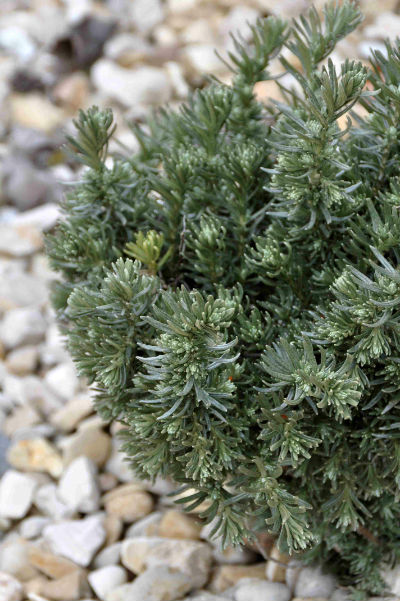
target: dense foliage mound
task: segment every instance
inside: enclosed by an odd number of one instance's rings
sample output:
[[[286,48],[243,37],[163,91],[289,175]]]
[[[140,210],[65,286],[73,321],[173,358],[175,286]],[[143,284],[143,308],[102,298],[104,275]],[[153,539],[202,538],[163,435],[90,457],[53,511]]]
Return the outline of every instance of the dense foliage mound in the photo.
[[[400,52],[398,43],[372,53],[370,69],[355,61],[345,61],[338,70],[328,58],[336,43],[360,24],[361,17],[354,3],[327,4],[322,20],[314,9],[290,26],[278,18],[269,18],[252,27],[252,44],[235,39],[235,51],[228,58],[233,74],[231,87],[213,80],[177,112],[164,109],[134,131],[141,149],[132,156],[108,158],[107,144],[114,130],[112,113],[93,108],[79,115],[76,138],[69,141],[77,156],[88,168],[63,205],[65,216],[47,243],[52,266],[63,275],[54,292],[54,303],[78,369],[97,389],[97,409],[106,420],[118,420],[126,424],[125,449],[138,476],[169,476],[193,492],[184,499],[188,510],[208,500],[203,517],[215,524],[214,533],[229,543],[241,543],[263,529],[277,533],[281,547],[313,560],[323,558],[349,583],[374,594],[382,590],[381,565],[399,560],[400,412],[400,162]],[[255,82],[270,79],[268,64],[283,48],[281,102],[259,103],[253,93]],[[340,118],[358,102],[366,116],[353,115],[353,123]]]

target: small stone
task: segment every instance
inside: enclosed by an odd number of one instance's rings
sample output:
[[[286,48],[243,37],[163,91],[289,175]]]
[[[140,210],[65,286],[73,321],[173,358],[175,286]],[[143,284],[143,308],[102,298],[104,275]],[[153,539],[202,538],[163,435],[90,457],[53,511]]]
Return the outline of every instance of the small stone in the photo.
[[[122,567],[114,565],[109,565],[93,571],[88,575],[88,580],[91,587],[95,593],[101,600],[105,600],[108,594],[118,587],[127,582],[127,573]]]
[[[63,439],[59,444],[62,449],[64,464],[68,465],[76,458],[83,455],[91,459],[98,467],[102,467],[108,459],[111,449],[111,440],[109,435],[104,432],[99,428],[82,430],[80,428],[76,433]]]
[[[99,552],[95,558],[94,563],[94,568],[102,568],[106,566],[112,565],[116,565],[119,563],[120,553],[122,544],[121,542],[117,542],[105,547],[103,550]]]
[[[270,553],[270,558],[267,564],[266,571],[266,575],[267,579],[273,582],[279,582],[286,583],[286,567],[290,559],[288,555],[284,554],[279,551],[278,547],[274,545]]]
[[[2,426],[4,432],[7,436],[12,437],[22,430],[38,424],[41,422],[41,416],[34,408],[29,405],[27,405],[20,407],[16,407],[12,413],[5,419]]]
[[[19,532],[21,536],[26,539],[34,539],[40,536],[42,531],[44,527],[52,521],[48,517],[36,516],[32,516],[23,520],[19,526]]]
[[[62,398],[68,401],[75,395],[79,387],[79,380],[74,366],[72,360],[58,365],[48,371],[45,377],[45,382],[53,392]]]
[[[10,447],[7,456],[9,463],[14,467],[23,471],[37,471],[46,472],[56,478],[61,475],[63,468],[62,459],[55,447],[43,438],[35,438],[33,439],[21,440]]]
[[[382,578],[386,584],[391,593],[395,595],[400,595],[400,566],[396,566],[391,569],[384,569],[381,574]]]
[[[211,550],[207,544],[195,541],[183,540],[164,539],[157,537],[139,537],[124,540],[121,551],[121,561],[123,565],[138,575],[147,569],[163,565],[180,571],[188,575],[192,584],[193,588],[200,588],[207,582],[209,575],[212,558]]]
[[[0,601],[20,601],[23,597],[23,588],[19,581],[9,574],[4,572],[0,572]]]
[[[36,577],[39,573],[30,564],[28,555],[30,546],[30,543],[19,537],[11,534],[10,538],[0,545],[0,572],[5,572],[12,575],[20,581],[23,582]]]
[[[121,536],[123,528],[123,521],[115,515],[106,515],[103,523],[106,534],[106,545],[108,546],[113,544],[119,540]]]
[[[185,597],[185,601],[224,601],[228,598],[233,598],[231,597],[217,595],[210,593],[207,591],[200,591],[200,592],[193,594],[195,595],[190,595],[189,597]]]
[[[102,492],[107,492],[113,489],[118,485],[118,481],[117,479],[113,474],[109,473],[101,473],[99,476],[98,480],[100,489]]]
[[[171,569],[168,567],[161,565],[155,568],[150,568],[140,575],[131,583],[120,586],[107,595],[106,601],[173,601],[181,598],[194,587],[188,575]]]
[[[53,90],[53,95],[56,101],[63,105],[68,109],[74,112],[81,108],[86,106],[89,93],[89,80],[85,73],[81,72],[75,72],[61,80],[55,87]]]
[[[133,479],[133,475],[128,463],[126,454],[121,450],[121,446],[122,442],[118,439],[114,437],[112,440],[112,448],[110,456],[104,468],[109,472],[113,474],[117,477],[119,481],[124,482],[131,482]]]
[[[292,592],[293,592],[299,576],[300,572],[303,568],[303,564],[298,560],[292,559],[288,564],[286,570],[285,580],[286,584]]]
[[[71,561],[60,556],[55,555],[47,551],[44,551],[40,548],[32,545],[29,549],[28,555],[30,564],[38,570],[38,571],[51,578],[57,579],[76,571],[78,569],[77,565],[72,562]]]
[[[88,394],[82,394],[69,401],[62,407],[50,416],[50,421],[55,427],[64,432],[71,432],[76,428],[80,421],[89,415],[93,412],[93,406],[92,401]]]
[[[192,44],[185,47],[183,54],[183,58],[190,68],[197,74],[202,75],[206,73],[220,74],[226,72],[226,67],[215,53],[215,45],[209,44]]]
[[[226,565],[218,566],[214,571],[210,582],[209,587],[212,592],[220,593],[237,584],[243,578],[253,578],[261,579],[265,577],[266,563],[258,563],[260,564],[248,565]]]
[[[41,513],[54,519],[61,519],[73,517],[74,513],[74,510],[59,499],[57,492],[57,487],[53,482],[39,487],[35,495],[34,503]]]
[[[41,363],[49,367],[59,363],[62,363],[70,359],[65,346],[65,338],[62,336],[56,323],[52,324],[50,324],[46,332],[46,338],[44,343],[40,349],[40,355]]]
[[[167,76],[163,69],[149,66],[141,66],[131,70],[125,69],[106,59],[100,59],[93,67],[91,72],[92,80],[97,89],[107,96],[116,100],[127,107],[134,105],[159,105],[169,101],[171,94],[171,85]]]
[[[54,227],[61,214],[59,205],[52,203],[47,203],[41,206],[27,210],[17,215],[13,222],[16,227],[30,227],[35,228],[40,232],[44,232],[49,230]]]
[[[23,376],[34,372],[38,364],[39,354],[37,347],[32,345],[28,345],[16,349],[10,352],[7,356],[5,363],[7,370],[11,373],[16,375]]]
[[[11,116],[14,122],[22,126],[35,129],[49,133],[58,127],[62,125],[65,120],[64,112],[59,108],[54,105],[44,96],[36,92],[32,92],[27,94],[21,94],[15,93],[10,96],[9,100],[9,104],[11,112]]]
[[[125,522],[129,523],[137,520],[149,514],[153,510],[154,502],[150,494],[143,490],[135,484],[126,484],[120,486],[108,493],[103,497],[104,505],[107,513],[115,515]]]
[[[16,226],[15,224],[11,223],[4,224],[0,222],[0,254],[13,257],[26,257],[36,252],[41,249],[43,245],[43,241],[39,231],[35,228],[28,226]]]
[[[100,495],[97,483],[97,469],[94,463],[89,458],[82,456],[72,461],[64,472],[59,482],[58,491],[59,498],[68,506],[75,511],[83,513],[95,512],[99,507]]]
[[[34,306],[38,307],[42,306],[47,302],[48,296],[48,292],[47,285],[31,275],[20,271],[16,269],[15,262],[10,262],[15,264],[12,268],[6,267],[0,267],[0,309],[5,311],[21,307]]]
[[[282,583],[269,582],[261,579],[246,578],[241,580],[235,588],[234,597],[234,601],[257,601],[262,599],[262,601],[288,601],[291,597],[289,589]]]
[[[87,592],[86,581],[83,571],[76,570],[60,578],[53,580],[48,580],[44,578],[38,578],[33,581],[26,587],[29,592],[43,596],[43,597],[52,601],[78,601]]]
[[[190,89],[189,86],[184,77],[182,68],[180,64],[174,61],[168,61],[165,65],[165,67],[169,76],[175,96],[180,99],[184,99],[188,97]]]
[[[329,598],[335,589],[336,587],[336,582],[334,577],[330,574],[324,574],[320,568],[304,567],[300,572],[294,590],[294,596],[301,597],[325,597]]]
[[[153,512],[147,516],[139,520],[130,526],[127,530],[125,534],[125,538],[159,536],[159,527],[163,516],[163,512],[157,511],[159,512]]]
[[[172,509],[165,512],[159,524],[158,535],[161,537],[177,539],[186,539],[199,540],[202,527],[201,523],[183,512]]]
[[[160,0],[135,0],[131,5],[131,17],[134,25],[137,30],[145,34],[152,30],[155,26],[163,21],[164,15],[163,6]]]
[[[7,312],[0,325],[0,338],[6,348],[11,349],[21,345],[31,344],[35,344],[41,341],[44,337],[46,329],[46,322],[40,311],[34,308],[18,308]]]
[[[81,520],[75,520],[65,521],[45,527],[42,535],[54,553],[59,554],[70,559],[75,563],[81,566],[85,567],[89,565],[94,555],[104,542],[106,534],[103,524],[103,517],[100,515],[94,515]]]
[[[329,601],[328,598],[324,597],[295,597],[291,600],[294,601]]]
[[[19,519],[25,516],[29,510],[33,501],[34,494],[37,487],[36,483],[31,477],[13,470],[7,470],[0,480],[0,516],[7,518]]]

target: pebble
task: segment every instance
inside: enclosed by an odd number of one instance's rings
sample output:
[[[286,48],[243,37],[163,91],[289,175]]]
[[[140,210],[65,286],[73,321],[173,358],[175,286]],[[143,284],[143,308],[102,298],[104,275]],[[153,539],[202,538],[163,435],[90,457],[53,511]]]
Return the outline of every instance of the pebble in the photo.
[[[160,0],[136,0],[132,3],[130,12],[132,21],[136,29],[143,34],[150,32],[153,28],[163,20],[164,14],[163,6]]]
[[[160,566],[151,568],[142,573],[131,583],[118,587],[107,595],[106,601],[174,601],[181,598],[194,587],[188,575],[165,566],[160,564]]]
[[[43,245],[42,237],[35,227],[23,226],[16,226],[12,224],[0,224],[0,254],[13,257],[26,257],[31,255],[41,249]]]
[[[0,545],[0,571],[8,573],[12,575],[20,581],[25,582],[39,575],[37,571],[30,563],[29,558],[29,553],[30,543],[23,539],[17,536],[10,536],[7,540]],[[13,535],[16,533],[10,533]]]
[[[111,449],[111,440],[109,435],[104,432],[100,428],[84,429],[79,428],[76,433],[64,438],[59,442],[59,446],[62,450],[64,464],[67,465],[80,456],[85,456],[92,460],[98,467],[102,467],[108,459]]]
[[[49,483],[39,487],[35,495],[34,504],[41,513],[54,519],[61,519],[73,517],[75,513],[73,509],[64,503],[58,496],[57,485],[53,483]]]
[[[7,356],[5,363],[7,370],[11,373],[16,375],[23,376],[34,372],[37,366],[39,357],[39,352],[37,346],[31,345],[27,345],[16,349],[10,352]]]
[[[103,523],[106,534],[106,546],[111,545],[119,540],[121,536],[123,528],[123,523],[121,519],[114,515],[106,514],[104,518],[104,522]]]
[[[42,530],[46,526],[51,522],[50,518],[41,516],[36,516],[36,515],[24,519],[19,526],[19,532],[21,536],[26,539],[34,539],[41,535]]]
[[[0,516],[6,518],[19,519],[25,516],[29,510],[32,504],[37,484],[31,477],[14,470],[7,470],[0,480]]]
[[[38,343],[43,339],[46,329],[46,322],[42,314],[38,309],[32,308],[18,308],[7,312],[0,325],[0,339],[6,348],[11,349],[22,345]]]
[[[83,567],[88,566],[92,560],[95,554],[104,542],[106,534],[103,524],[103,515],[93,515],[81,520],[76,520],[64,521],[44,527],[43,536],[54,553],[59,554],[71,560],[75,563]]]
[[[61,476],[58,487],[58,496],[65,504],[73,510],[83,513],[90,513],[99,509],[100,495],[97,480],[97,469],[93,461],[85,456],[80,456],[69,464]]]
[[[158,537],[139,537],[124,540],[121,551],[121,561],[123,565],[135,573],[138,574],[149,568],[156,567],[162,565],[179,570],[189,576],[194,588],[201,588],[208,581],[212,560],[211,549],[207,544],[195,541],[166,539]]]
[[[67,559],[47,551],[45,551],[38,547],[33,545],[29,548],[28,555],[30,564],[40,572],[49,577],[56,579],[61,578],[78,570],[78,568],[76,564]]]
[[[125,538],[159,536],[159,529],[163,514],[161,511],[156,511],[141,519],[136,522],[130,526],[127,530],[125,534]]]
[[[106,512],[116,516],[125,522],[130,523],[142,518],[147,515],[152,511],[154,504],[153,498],[150,494],[143,490],[135,484],[125,484],[119,486],[110,492],[103,496],[103,500]]]
[[[23,588],[19,581],[9,574],[4,572],[0,572],[0,601],[21,601],[23,597]]]
[[[394,568],[390,569],[383,570],[382,577],[391,593],[395,595],[400,595],[400,566],[395,566]]]
[[[16,436],[18,432],[25,429],[38,424],[41,422],[41,416],[36,410],[28,404],[20,407],[16,407],[13,411],[4,421],[2,425],[2,429],[7,436],[12,437]]]
[[[288,555],[280,552],[278,548],[274,545],[271,550],[270,554],[270,558],[267,564],[266,569],[266,575],[267,579],[273,582],[279,582],[286,583],[286,567],[290,559]]]
[[[25,585],[25,589],[29,592],[43,597],[52,601],[77,601],[82,598],[83,595],[87,594],[86,579],[82,571],[75,570],[75,571],[55,580],[48,580],[42,577],[36,578]]]
[[[201,523],[195,519],[181,511],[172,509],[166,511],[163,515],[159,524],[158,535],[162,537],[178,539],[186,539],[199,540],[202,527]]]
[[[11,112],[11,116],[14,122],[22,126],[39,130],[48,133],[52,132],[56,128],[62,125],[65,120],[65,115],[63,111],[52,103],[44,96],[36,92],[32,92],[25,94],[15,93],[10,95],[9,100],[9,104]]]
[[[127,582],[127,573],[122,567],[114,565],[109,565],[98,569],[91,572],[88,577],[88,582],[95,593],[101,600],[105,600],[108,594],[112,592],[113,590]]]
[[[89,79],[85,73],[79,71],[67,76],[58,83],[53,90],[54,99],[73,113],[82,108],[86,108],[88,100],[90,85]]]
[[[82,394],[70,400],[58,410],[51,414],[50,418],[50,423],[63,432],[68,433],[72,431],[79,425],[80,421],[89,415],[93,412],[93,406],[92,401],[88,394]]]
[[[7,311],[20,307],[40,307],[44,305],[47,299],[48,293],[47,285],[28,273],[24,273],[17,269],[15,264],[12,266],[0,266],[0,310]]]
[[[171,96],[171,85],[168,77],[164,70],[159,68],[148,66],[142,66],[132,70],[129,70],[119,66],[107,59],[99,59],[92,68],[91,75],[93,83],[103,94],[116,100],[126,107],[138,105],[160,105],[168,102]]]
[[[67,401],[77,393],[80,384],[76,372],[76,370],[71,360],[69,361],[58,365],[48,371],[44,379],[45,383],[49,386],[50,390],[52,391],[63,399]]]
[[[112,440],[112,447],[110,456],[105,466],[105,469],[117,477],[119,481],[124,482],[131,482],[133,478],[132,471],[129,466],[126,455],[121,449],[122,442],[114,436]]]
[[[10,464],[17,469],[24,471],[39,471],[46,472],[56,478],[62,474],[63,468],[63,464],[61,456],[53,445],[43,438],[32,438],[34,439],[21,440],[10,446],[7,454],[7,458]]]
[[[234,592],[234,601],[258,601],[262,599],[262,601],[289,601],[291,597],[289,589],[283,583],[269,582],[265,580],[249,578],[244,578],[236,585]]]
[[[329,598],[335,589],[336,587],[336,580],[332,575],[323,573],[320,568],[310,567],[304,567],[300,572],[294,590],[294,595],[298,597],[325,597]]]
[[[106,566],[113,565],[117,565],[119,562],[120,554],[121,550],[122,542],[118,542],[108,545],[96,555],[94,562],[94,568],[102,568]]]
[[[209,584],[209,587],[212,592],[220,593],[237,584],[243,578],[253,578],[261,579],[265,578],[266,563],[257,563],[259,564],[247,565],[226,565],[218,566],[214,569],[211,580]]]

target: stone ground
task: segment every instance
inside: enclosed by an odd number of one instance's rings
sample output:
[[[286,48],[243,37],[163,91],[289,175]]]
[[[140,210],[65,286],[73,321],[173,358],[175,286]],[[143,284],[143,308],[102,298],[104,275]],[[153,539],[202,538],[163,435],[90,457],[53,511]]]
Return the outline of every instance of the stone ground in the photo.
[[[120,143],[133,144],[126,121],[142,119],[150,109],[161,103],[179,104],[192,89],[205,83],[204,72],[212,72],[226,82],[230,77],[213,52],[215,47],[224,55],[231,47],[229,30],[246,32],[246,24],[260,16],[279,13],[291,18],[309,4],[304,0],[102,0],[0,0],[0,182],[0,580],[0,601],[71,601],[89,599],[105,601],[172,601],[185,598],[200,601],[285,601],[306,599],[340,601],[347,597],[332,578],[279,554],[270,540],[263,545],[269,560],[250,548],[221,550],[218,541],[209,541],[209,532],[194,515],[183,514],[166,495],[174,488],[170,482],[146,483],[135,481],[118,449],[117,426],[106,427],[93,413],[90,392],[84,382],[78,379],[58,333],[48,299],[48,286],[52,279],[43,251],[42,233],[54,227],[64,186],[78,177],[79,169],[59,150],[78,108],[92,105],[113,106],[119,126],[117,132]],[[400,33],[399,0],[361,0],[366,18],[361,30],[340,44],[333,57],[337,63],[347,56],[365,60],[370,46],[382,49],[384,36],[394,37]],[[270,81],[257,86],[257,94],[262,98],[276,94]],[[388,576],[393,594],[400,594],[400,574],[394,570]]]

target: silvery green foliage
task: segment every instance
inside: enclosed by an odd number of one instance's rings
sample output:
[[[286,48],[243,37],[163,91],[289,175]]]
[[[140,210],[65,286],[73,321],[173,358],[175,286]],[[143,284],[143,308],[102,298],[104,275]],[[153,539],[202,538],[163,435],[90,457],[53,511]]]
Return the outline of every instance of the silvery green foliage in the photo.
[[[400,53],[398,42],[372,54],[370,69],[352,60],[335,67],[328,57],[338,41],[359,25],[361,17],[354,3],[327,4],[322,20],[315,9],[290,25],[277,18],[267,18],[251,28],[253,42],[248,46],[235,39],[235,51],[226,59],[234,74],[231,87],[212,79],[208,87],[198,92],[177,112],[162,110],[142,126],[132,127],[141,148],[136,155],[106,161],[108,141],[113,132],[112,114],[95,107],[81,114],[70,147],[87,168],[80,182],[64,202],[65,218],[47,241],[51,265],[63,275],[54,292],[54,303],[78,369],[97,389],[97,408],[106,420],[119,419],[125,426],[125,449],[137,474],[145,478],[167,474],[192,493],[180,501],[190,510],[207,501],[202,517],[215,524],[214,533],[235,545],[265,529],[276,533],[282,548],[334,566],[342,579],[359,592],[381,593],[380,564],[399,559],[400,412],[400,337],[399,204]],[[298,70],[287,52],[281,62],[286,84],[277,79],[283,101],[264,105],[254,98],[254,83],[271,78],[267,64],[285,47],[297,58]],[[358,102],[364,106],[366,117],[354,116],[340,129],[338,122]]]

